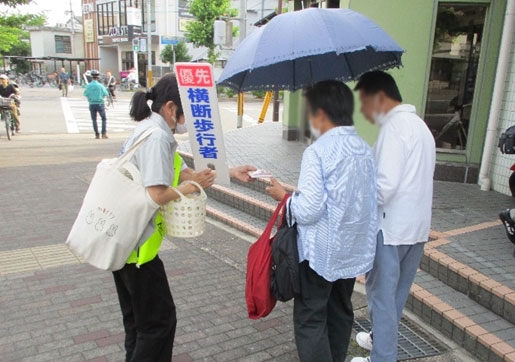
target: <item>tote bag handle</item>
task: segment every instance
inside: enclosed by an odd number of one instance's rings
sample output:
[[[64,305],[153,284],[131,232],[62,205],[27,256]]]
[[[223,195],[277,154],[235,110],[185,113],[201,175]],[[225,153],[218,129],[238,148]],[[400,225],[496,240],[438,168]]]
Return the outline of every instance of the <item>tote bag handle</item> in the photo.
[[[278,205],[267,225],[263,233],[263,236],[269,239],[275,224],[278,222],[280,212],[284,207],[287,201],[290,196],[288,193],[281,201]]]
[[[124,154],[120,156],[116,162],[117,166],[120,167],[122,166],[126,163],[130,161],[138,149],[150,136],[154,131],[158,129],[158,127],[152,127],[143,132],[131,146]]]

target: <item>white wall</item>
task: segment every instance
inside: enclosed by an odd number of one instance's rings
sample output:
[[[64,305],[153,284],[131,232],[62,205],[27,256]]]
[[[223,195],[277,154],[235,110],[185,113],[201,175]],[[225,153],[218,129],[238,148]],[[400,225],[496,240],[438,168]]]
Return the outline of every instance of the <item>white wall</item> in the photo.
[[[102,74],[110,70],[114,76],[118,77],[119,71],[118,49],[116,46],[110,47],[104,46],[99,47],[100,69],[99,69]]]
[[[506,79],[505,89],[498,131],[499,132],[499,136],[508,128],[515,125],[515,33],[512,37],[513,41],[512,46],[512,51],[509,69],[505,79]],[[508,180],[512,172],[510,168],[515,162],[515,155],[502,155],[497,147],[494,151],[492,170],[492,188],[496,191],[509,195],[511,195]]]

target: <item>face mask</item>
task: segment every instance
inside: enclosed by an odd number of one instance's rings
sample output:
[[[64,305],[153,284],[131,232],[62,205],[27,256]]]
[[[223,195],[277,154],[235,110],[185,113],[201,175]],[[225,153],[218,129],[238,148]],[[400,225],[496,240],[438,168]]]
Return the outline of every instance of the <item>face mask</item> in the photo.
[[[371,115],[375,125],[379,128],[382,124],[386,115],[386,113],[385,112],[381,110],[381,111],[374,110]],[[378,107],[378,102],[379,104],[378,96],[375,96],[375,100],[374,101],[376,106],[376,110]]]
[[[309,121],[310,127],[310,132],[312,136],[314,139],[318,139],[321,135],[321,131],[318,129],[314,128],[312,123],[313,122]]]
[[[176,124],[175,133],[178,134],[183,134],[188,133],[187,125],[178,123]]]

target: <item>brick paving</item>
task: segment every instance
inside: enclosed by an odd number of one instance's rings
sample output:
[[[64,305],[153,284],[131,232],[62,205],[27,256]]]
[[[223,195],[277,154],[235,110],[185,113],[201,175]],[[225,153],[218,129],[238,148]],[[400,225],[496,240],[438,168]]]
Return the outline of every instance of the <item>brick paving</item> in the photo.
[[[248,321],[243,298],[245,259],[248,242],[213,226],[209,226],[204,237],[190,242],[175,240],[173,246],[162,252],[179,313],[179,326],[174,361],[262,361],[296,361],[292,333],[290,304],[280,305],[269,319],[257,322]],[[0,299],[0,361],[123,361],[123,334],[119,309],[111,276],[83,264],[73,264],[41,270],[0,275],[1,290]],[[55,245],[64,242],[98,158],[115,156],[123,140],[122,136],[100,143],[84,138],[51,141],[27,137],[7,146],[21,156],[16,167],[4,156],[0,155],[1,177],[14,187],[0,195],[0,220],[5,227],[0,235],[0,252],[11,252]],[[283,182],[296,184],[303,145],[281,141],[279,124],[267,124],[227,133],[226,137],[231,164],[251,163],[271,171]],[[493,192],[481,193],[476,186],[435,182],[434,230],[444,232],[495,221],[498,210],[515,205],[512,199]],[[448,237],[450,243],[437,247],[463,263],[470,261],[485,275],[495,280],[503,268],[513,268],[513,259],[500,257],[512,254],[512,246],[505,240],[502,228],[494,223],[491,227]],[[429,285],[443,302],[452,295],[451,291],[438,292],[438,287]],[[499,320],[476,319],[478,323],[493,323]],[[481,312],[473,314],[481,318]]]

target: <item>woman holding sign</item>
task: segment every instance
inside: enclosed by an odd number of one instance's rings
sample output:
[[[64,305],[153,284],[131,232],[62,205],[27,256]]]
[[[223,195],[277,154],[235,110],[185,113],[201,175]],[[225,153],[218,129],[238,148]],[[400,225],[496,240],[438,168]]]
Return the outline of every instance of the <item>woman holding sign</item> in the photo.
[[[125,333],[126,362],[144,361],[171,362],[173,345],[177,321],[175,307],[164,267],[158,252],[165,233],[161,215],[158,211],[148,225],[136,248],[123,268],[113,273],[122,313]],[[176,130],[179,134],[185,131],[185,122],[176,77],[172,74],[168,74],[146,92],[138,92],[134,94],[129,115],[138,123],[133,133],[122,148],[122,155],[147,129],[155,129],[131,160],[141,173],[143,183],[152,199],[160,206],[180,197],[170,186],[174,186],[185,195],[197,192],[196,188],[190,184],[177,185],[181,180],[194,180],[204,188],[210,187],[215,181],[216,173],[209,169],[196,173],[187,167],[180,157],[176,153],[177,143],[173,135]],[[243,181],[249,181],[248,171],[256,170],[248,165],[230,169],[230,175]]]

